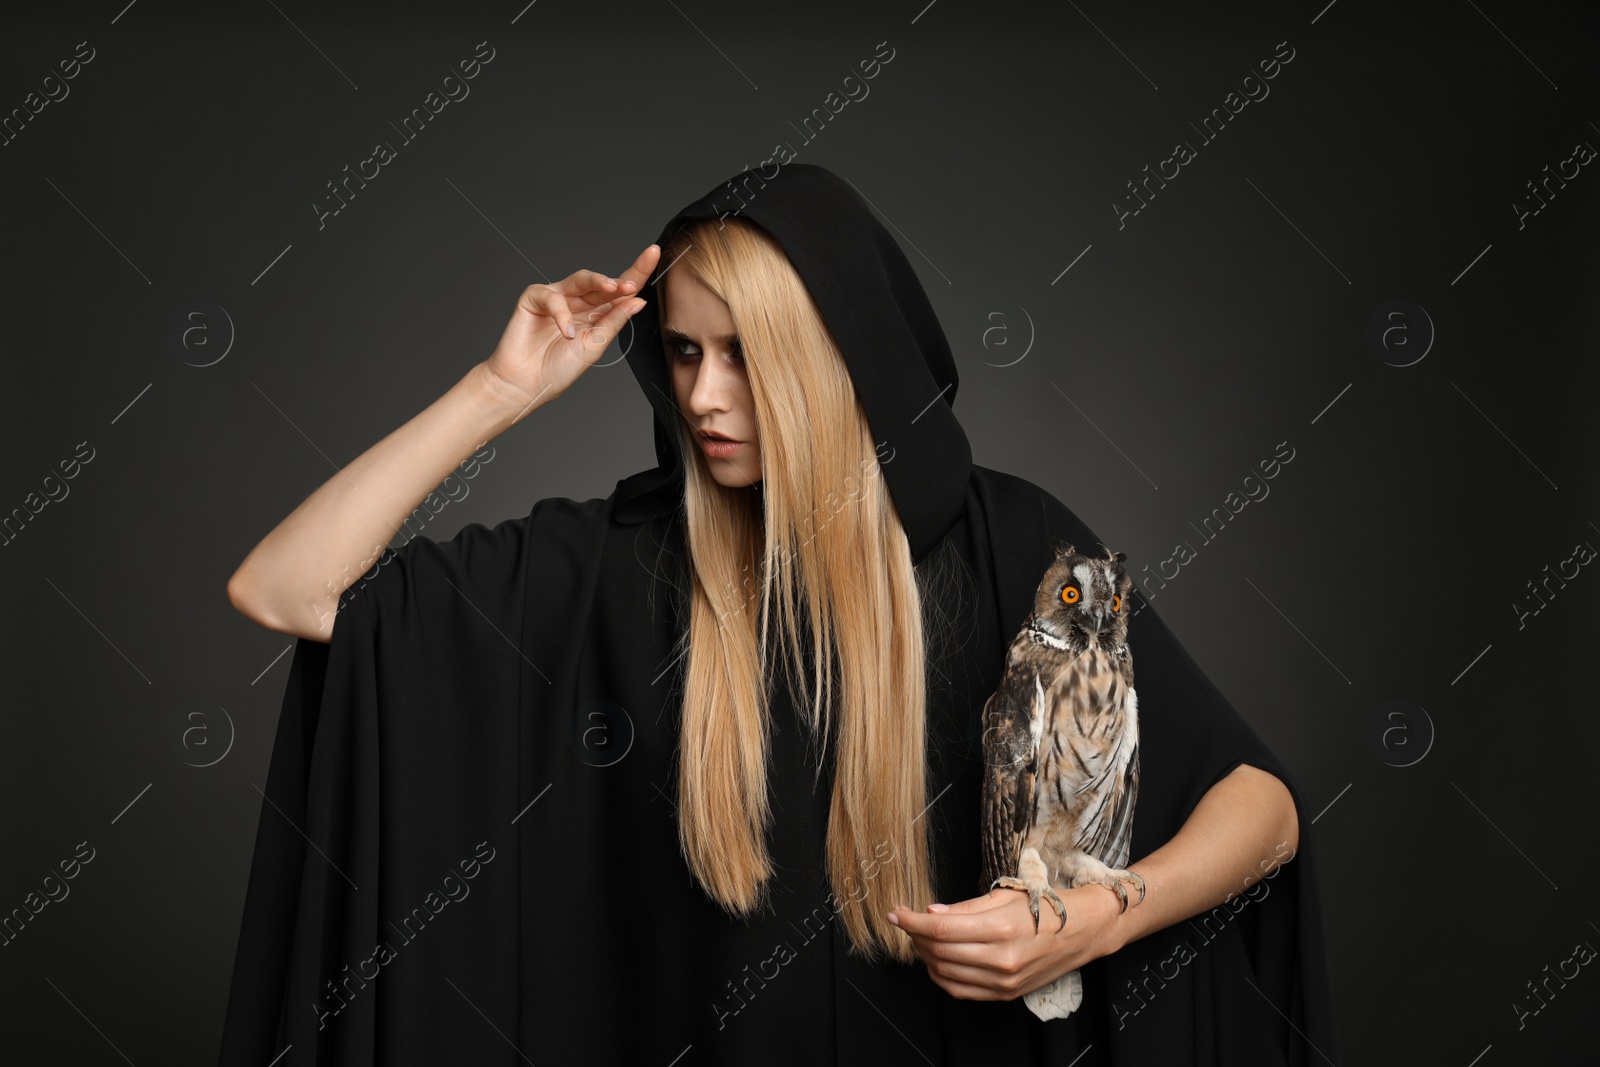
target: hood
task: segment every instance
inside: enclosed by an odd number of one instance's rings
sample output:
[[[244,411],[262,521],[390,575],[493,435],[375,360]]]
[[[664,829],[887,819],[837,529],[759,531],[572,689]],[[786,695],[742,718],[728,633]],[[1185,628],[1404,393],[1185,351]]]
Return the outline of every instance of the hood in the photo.
[[[790,163],[769,174],[767,166],[742,172],[680,210],[663,228],[657,242],[663,246],[686,221],[738,216],[761,227],[776,240],[806,285],[839,346],[877,444],[890,446],[881,469],[909,542],[913,562],[920,562],[945,534],[962,511],[972,463],[970,445],[952,409],[959,379],[953,355],[924,289],[898,244],[851,183],[817,164]],[[676,509],[684,493],[684,464],[672,423],[677,417],[660,329],[657,280],[670,264],[664,257],[641,292],[648,303],[631,319],[636,335],[626,357],[654,412],[657,467],[618,482],[614,516],[625,523],[643,522]]]

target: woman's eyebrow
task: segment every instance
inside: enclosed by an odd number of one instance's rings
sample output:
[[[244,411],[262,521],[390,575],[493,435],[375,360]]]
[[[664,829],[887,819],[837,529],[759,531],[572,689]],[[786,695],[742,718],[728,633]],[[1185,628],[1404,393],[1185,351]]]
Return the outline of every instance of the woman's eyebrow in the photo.
[[[664,325],[661,330],[666,335],[691,341],[695,341],[694,337],[689,334],[670,325]],[[729,334],[711,338],[711,340],[724,344],[730,344],[737,340],[737,334]]]

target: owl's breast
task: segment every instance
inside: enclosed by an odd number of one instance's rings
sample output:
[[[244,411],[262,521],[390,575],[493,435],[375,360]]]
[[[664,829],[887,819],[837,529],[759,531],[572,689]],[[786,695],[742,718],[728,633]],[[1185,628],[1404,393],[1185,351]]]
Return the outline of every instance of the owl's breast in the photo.
[[[1053,809],[1074,818],[1092,803],[1110,779],[1124,772],[1136,736],[1137,720],[1126,661],[1104,650],[1091,648],[1078,655],[1065,658],[1052,677],[1043,678],[1039,746],[1041,815]]]

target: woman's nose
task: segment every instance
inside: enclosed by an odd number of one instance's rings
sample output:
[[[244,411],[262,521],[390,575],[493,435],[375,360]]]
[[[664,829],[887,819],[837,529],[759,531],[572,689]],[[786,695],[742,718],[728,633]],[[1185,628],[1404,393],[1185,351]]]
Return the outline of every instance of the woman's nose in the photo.
[[[712,365],[717,361],[703,358],[697,372],[690,399],[691,405],[699,412],[714,410],[727,410],[731,384],[729,370]]]

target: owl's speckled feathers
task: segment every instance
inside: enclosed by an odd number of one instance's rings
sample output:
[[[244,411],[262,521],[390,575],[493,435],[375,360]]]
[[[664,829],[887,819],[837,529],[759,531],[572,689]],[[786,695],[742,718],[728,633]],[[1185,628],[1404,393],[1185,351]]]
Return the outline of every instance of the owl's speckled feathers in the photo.
[[[982,890],[998,885],[1027,890],[1037,927],[1040,897],[1047,898],[1065,926],[1065,908],[1050,884],[1072,888],[1097,881],[1113,889],[1127,908],[1126,879],[1144,895],[1143,878],[1121,868],[1128,862],[1139,777],[1138,718],[1132,658],[1127,642],[1132,580],[1122,566],[1122,553],[1092,557],[1061,543],[1038,588],[1033,611],[1010,646],[1001,682],[983,709],[983,738],[986,772],[982,817]],[[1076,970],[1023,998],[1037,1016],[1048,1019],[1069,1015],[1081,1003],[1081,978]]]

